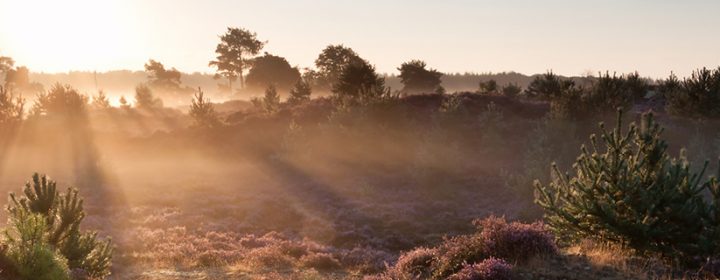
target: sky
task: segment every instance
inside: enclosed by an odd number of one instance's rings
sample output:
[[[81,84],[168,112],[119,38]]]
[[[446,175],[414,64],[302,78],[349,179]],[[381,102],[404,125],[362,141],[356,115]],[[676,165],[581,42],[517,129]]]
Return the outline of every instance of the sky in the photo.
[[[139,70],[151,58],[185,72],[214,72],[207,63],[214,58],[215,47],[227,27],[242,27],[257,33],[259,39],[268,42],[264,51],[285,57],[293,66],[311,67],[321,50],[329,44],[342,44],[352,48],[384,73],[397,73],[396,68],[403,62],[414,59],[424,60],[431,67],[447,73],[512,71],[528,74],[544,73],[548,70],[564,75],[582,75],[604,71],[623,73],[637,71],[644,76],[656,78],[667,77],[672,71],[681,76],[689,75],[693,69],[720,66],[720,0],[597,0],[496,0],[385,0],[265,0],[261,1],[215,0],[196,1],[180,0],[0,0],[0,56],[9,56],[36,72],[65,72],[71,70],[103,71],[120,69]]]

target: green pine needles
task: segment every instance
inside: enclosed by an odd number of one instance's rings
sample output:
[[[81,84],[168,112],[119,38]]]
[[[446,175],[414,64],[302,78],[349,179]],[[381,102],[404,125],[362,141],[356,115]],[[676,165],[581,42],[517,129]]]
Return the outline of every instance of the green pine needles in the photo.
[[[652,113],[643,114],[640,128],[631,123],[628,131],[622,131],[622,111],[619,110],[616,129],[608,131],[600,123],[601,132],[600,143],[595,135],[590,136],[590,148],[582,146],[581,153],[573,167],[575,175],[562,174],[557,166],[553,166],[554,181],[545,186],[536,180],[536,202],[545,209],[546,222],[560,236],[570,240],[591,239],[620,245],[642,254],[658,255],[670,260],[688,264],[695,260],[716,256],[720,249],[720,245],[717,241],[720,236],[720,185],[716,178],[705,179],[704,173],[707,168],[707,162],[700,173],[693,173],[683,155],[679,159],[671,158],[667,151],[667,143],[660,138],[663,129],[654,121]]]
[[[15,194],[10,193],[10,202],[8,207],[9,217],[8,227],[5,231],[5,239],[6,249],[3,253],[13,266],[18,277],[22,279],[70,279],[70,270],[74,273],[80,273],[92,279],[105,278],[110,274],[111,257],[113,252],[110,241],[99,241],[95,232],[80,231],[80,224],[85,216],[82,199],[78,197],[78,192],[74,189],[68,189],[64,194],[57,191],[56,183],[45,176],[34,174],[31,182],[27,183],[23,192],[23,196],[18,198]]]

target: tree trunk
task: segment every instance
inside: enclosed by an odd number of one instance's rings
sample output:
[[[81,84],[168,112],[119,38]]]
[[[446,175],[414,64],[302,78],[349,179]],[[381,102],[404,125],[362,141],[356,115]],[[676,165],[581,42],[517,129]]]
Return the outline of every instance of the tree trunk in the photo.
[[[232,78],[230,77],[228,77],[229,87],[229,91],[230,95],[234,95],[233,94],[232,83],[233,85]]]
[[[244,65],[242,54],[242,50],[240,50],[239,55],[239,62],[238,69],[240,81],[240,88],[243,89],[244,89],[245,86],[244,79],[243,75]]]

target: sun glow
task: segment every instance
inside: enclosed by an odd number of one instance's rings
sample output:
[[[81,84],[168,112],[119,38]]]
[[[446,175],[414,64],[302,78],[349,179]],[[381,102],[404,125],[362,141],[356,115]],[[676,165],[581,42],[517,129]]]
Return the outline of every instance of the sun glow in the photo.
[[[127,24],[122,15],[124,10],[120,3],[113,1],[72,0],[74,1],[30,0],[17,1],[11,0],[0,0],[0,55],[10,56],[14,58],[18,65],[25,65],[32,69],[40,69],[44,71],[101,70],[112,68],[123,68],[123,53],[127,52],[128,42],[123,24]]]

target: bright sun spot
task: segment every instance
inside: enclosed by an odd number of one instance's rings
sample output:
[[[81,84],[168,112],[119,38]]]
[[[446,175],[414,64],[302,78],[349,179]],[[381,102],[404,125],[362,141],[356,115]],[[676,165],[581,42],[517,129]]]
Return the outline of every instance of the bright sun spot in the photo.
[[[124,38],[123,20],[121,18],[123,8],[118,2],[109,1],[76,0],[70,1],[0,0],[0,55],[13,56],[19,64],[42,69],[46,71],[65,71],[69,69],[84,70],[89,67],[103,69],[122,64],[120,55],[126,47],[127,42]],[[9,48],[13,53],[8,53]]]

